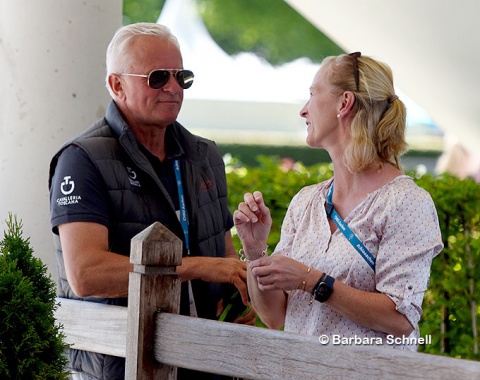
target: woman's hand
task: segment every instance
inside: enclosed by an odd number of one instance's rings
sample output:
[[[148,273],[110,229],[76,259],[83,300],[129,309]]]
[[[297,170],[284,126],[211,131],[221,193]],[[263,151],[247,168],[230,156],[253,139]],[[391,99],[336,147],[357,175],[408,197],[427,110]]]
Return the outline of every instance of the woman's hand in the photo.
[[[272,222],[269,208],[265,205],[262,193],[256,190],[254,193],[246,193],[244,196],[244,201],[239,204],[238,208],[233,215],[235,226],[239,237],[242,243],[245,254],[248,259],[255,259],[265,248]]]
[[[264,257],[249,263],[251,270],[257,280],[258,288],[263,291],[280,290],[285,291],[298,289],[302,287],[303,281],[306,281],[307,273],[307,267],[302,263],[282,255],[271,255],[273,256]]]

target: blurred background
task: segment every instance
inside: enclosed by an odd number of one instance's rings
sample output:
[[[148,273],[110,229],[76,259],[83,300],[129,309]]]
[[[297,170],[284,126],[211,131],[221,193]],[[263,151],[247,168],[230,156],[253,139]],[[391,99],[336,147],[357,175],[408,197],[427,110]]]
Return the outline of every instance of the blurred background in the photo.
[[[460,176],[479,176],[480,160],[477,154],[480,143],[478,105],[473,93],[468,97],[473,81],[480,81],[469,69],[480,60],[473,53],[475,43],[480,41],[480,33],[473,29],[473,14],[480,6],[473,1],[447,2],[440,6],[433,1],[391,1],[371,0],[361,3],[351,1],[249,0],[227,2],[219,0],[124,0],[124,24],[140,21],[155,21],[168,26],[180,40],[185,66],[196,72],[195,84],[185,95],[185,102],[179,120],[194,132],[216,140],[222,151],[236,152],[248,160],[249,149],[237,145],[255,145],[254,151],[298,157],[307,164],[329,159],[323,153],[305,148],[305,124],[298,112],[308,99],[310,83],[323,57],[357,50],[384,61],[392,67],[398,94],[407,107],[407,140],[411,150],[404,158],[404,165],[409,168],[421,167],[430,172],[454,171]],[[452,68],[452,61],[460,64]]]

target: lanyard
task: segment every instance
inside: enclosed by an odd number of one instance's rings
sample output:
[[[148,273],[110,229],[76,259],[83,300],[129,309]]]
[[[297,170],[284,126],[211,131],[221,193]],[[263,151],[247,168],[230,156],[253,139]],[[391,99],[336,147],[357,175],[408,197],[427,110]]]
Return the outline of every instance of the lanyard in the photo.
[[[181,176],[180,161],[178,160],[174,160],[174,168],[177,186],[179,199],[180,209],[180,220],[182,228],[184,233],[185,241],[185,246],[187,250],[187,254],[190,255],[189,242],[188,214],[187,211],[184,194]]]
[[[185,242],[185,246],[187,250],[187,255],[190,256],[189,240],[188,215],[185,200],[181,176],[180,161],[178,160],[174,160],[174,168],[177,185],[179,199],[180,209],[180,220],[184,234]],[[190,313],[190,317],[196,317],[198,316],[195,302],[193,292],[191,281],[188,281],[188,290]]]
[[[333,180],[332,184],[328,190],[326,199],[327,203],[326,208],[327,216],[332,218],[332,219],[345,236],[373,270],[375,270],[375,258],[358,238],[348,226],[341,217],[336,211],[332,202],[332,197],[334,186]]]

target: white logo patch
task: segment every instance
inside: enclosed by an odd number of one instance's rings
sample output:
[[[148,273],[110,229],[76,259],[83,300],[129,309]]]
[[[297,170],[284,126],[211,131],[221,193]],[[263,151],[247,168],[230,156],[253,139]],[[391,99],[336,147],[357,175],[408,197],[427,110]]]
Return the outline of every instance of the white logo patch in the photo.
[[[64,195],[68,195],[72,193],[74,191],[75,185],[74,181],[70,181],[71,176],[65,176],[64,178],[64,182],[61,183],[61,191]]]
[[[81,199],[81,197],[76,195],[71,195],[73,192],[75,188],[75,183],[72,179],[71,181],[71,176],[65,176],[64,181],[60,184],[60,188],[61,192],[66,196],[59,198],[57,198],[57,204],[60,206],[64,206],[72,204],[78,204]]]

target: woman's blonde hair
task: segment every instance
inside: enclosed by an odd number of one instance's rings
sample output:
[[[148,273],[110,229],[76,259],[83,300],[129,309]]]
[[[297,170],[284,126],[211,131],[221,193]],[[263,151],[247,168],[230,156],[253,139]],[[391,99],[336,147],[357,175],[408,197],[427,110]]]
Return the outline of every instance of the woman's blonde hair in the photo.
[[[407,149],[407,144],[405,140],[406,118],[406,109],[404,104],[395,94],[392,72],[389,66],[368,56],[361,56],[359,52],[324,58],[323,64],[328,69],[327,80],[337,89],[339,94],[349,90],[355,94],[355,102],[354,109],[356,113],[351,124],[351,140],[345,149],[344,162],[351,172],[360,172],[368,168],[374,163],[389,163],[401,170],[400,157]]]

